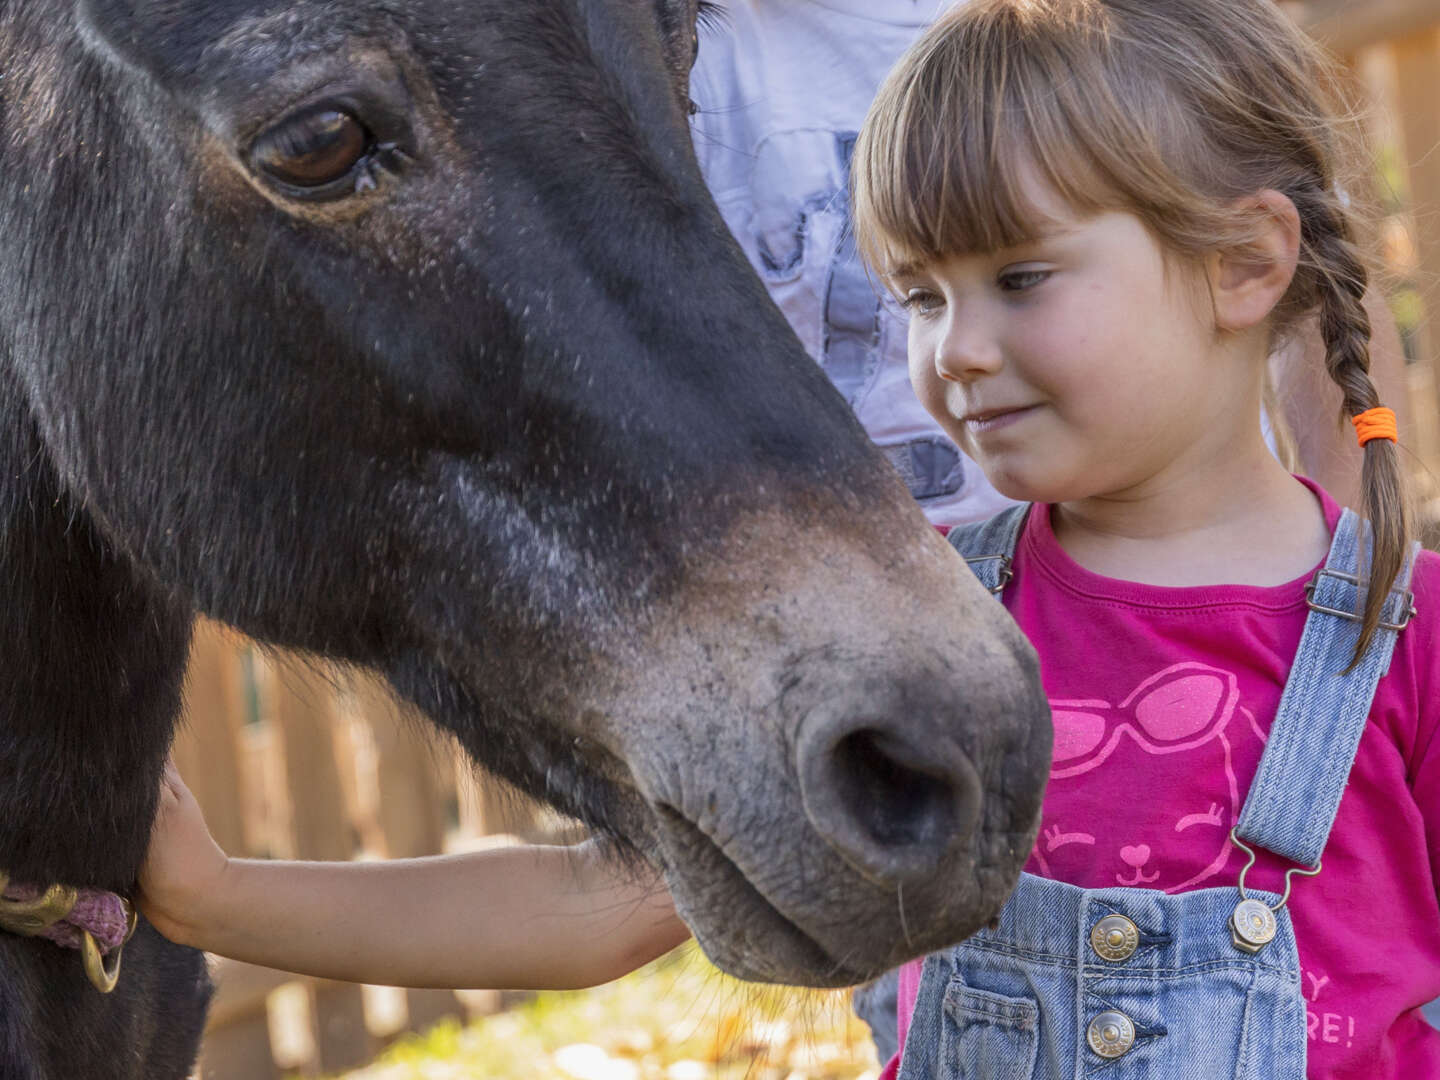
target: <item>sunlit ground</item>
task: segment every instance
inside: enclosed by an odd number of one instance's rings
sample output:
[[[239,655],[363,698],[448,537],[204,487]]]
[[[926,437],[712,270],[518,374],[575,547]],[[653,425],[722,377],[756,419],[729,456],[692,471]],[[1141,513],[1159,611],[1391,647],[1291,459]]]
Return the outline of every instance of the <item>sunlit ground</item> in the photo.
[[[645,1080],[872,1080],[879,1070],[866,1026],[849,1012],[849,992],[819,992],[756,987],[721,975],[692,944],[614,983],[590,991],[540,994],[527,1003],[464,1028],[456,1021],[399,1042],[370,1067],[346,1074],[344,1080]]]

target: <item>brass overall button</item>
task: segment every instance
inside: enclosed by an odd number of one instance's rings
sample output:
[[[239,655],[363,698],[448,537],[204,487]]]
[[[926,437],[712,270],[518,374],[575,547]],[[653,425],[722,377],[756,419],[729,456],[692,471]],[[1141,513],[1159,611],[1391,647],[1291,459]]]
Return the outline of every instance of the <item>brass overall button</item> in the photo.
[[[1090,941],[1093,951],[1102,959],[1112,962],[1119,962],[1129,959],[1137,949],[1139,940],[1138,929],[1132,921],[1121,915],[1108,915],[1097,922],[1093,927],[1090,934]]]
[[[1248,953],[1257,953],[1276,936],[1278,926],[1274,911],[1266,904],[1258,900],[1246,898],[1236,905],[1231,918],[1232,941],[1237,948]]]
[[[1101,1057],[1111,1059],[1120,1057],[1131,1049],[1135,1041],[1135,1027],[1129,1017],[1119,1011],[1106,1011],[1094,1017],[1087,1027],[1087,1040],[1092,1050]]]

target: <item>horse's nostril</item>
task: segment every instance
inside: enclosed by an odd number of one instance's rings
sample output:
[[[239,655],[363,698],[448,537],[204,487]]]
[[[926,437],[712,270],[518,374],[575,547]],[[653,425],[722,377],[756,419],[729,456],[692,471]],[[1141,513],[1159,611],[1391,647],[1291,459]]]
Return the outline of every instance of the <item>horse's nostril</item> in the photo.
[[[843,722],[817,725],[800,741],[798,767],[806,813],[818,832],[845,860],[870,878],[891,884],[934,875],[956,849],[967,847],[978,818],[981,795],[980,780],[969,760],[949,739],[921,740],[879,724]]]
[[[850,807],[856,825],[876,843],[891,848],[943,844],[956,828],[952,781],[923,771],[917,764],[906,760],[905,747],[878,730],[861,729],[841,738],[832,751],[833,778],[842,802]]]

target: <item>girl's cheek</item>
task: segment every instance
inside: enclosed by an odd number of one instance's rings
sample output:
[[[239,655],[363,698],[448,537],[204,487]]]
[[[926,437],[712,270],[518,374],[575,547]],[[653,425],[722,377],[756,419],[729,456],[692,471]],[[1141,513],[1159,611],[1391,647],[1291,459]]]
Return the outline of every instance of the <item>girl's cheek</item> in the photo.
[[[913,388],[923,402],[927,400],[927,395],[932,392],[932,384],[940,382],[933,363],[933,350],[925,335],[912,320],[907,339],[907,353],[908,373]]]
[[[910,343],[909,376],[913,391],[925,409],[943,425],[945,421],[944,415],[947,409],[948,384],[941,380],[923,350],[923,346],[913,336]]]
[[[965,424],[959,419],[965,412],[962,388],[953,384],[943,384],[941,411],[935,415],[941,427],[950,438],[968,454],[973,457],[976,449],[970,442]]]
[[[1049,380],[1064,381],[1070,368],[1074,366],[1078,355],[1083,352],[1086,331],[1083,322],[1077,326],[1070,320],[1059,318],[1048,319],[1041,317],[1029,321],[1026,331],[1016,340],[1014,354],[1018,358],[1022,358],[1030,381],[1041,382]]]

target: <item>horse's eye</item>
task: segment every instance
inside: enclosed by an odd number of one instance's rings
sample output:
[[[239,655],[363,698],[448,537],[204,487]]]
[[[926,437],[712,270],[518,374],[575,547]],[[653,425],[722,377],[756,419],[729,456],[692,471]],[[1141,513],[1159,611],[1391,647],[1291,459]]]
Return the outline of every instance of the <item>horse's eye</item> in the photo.
[[[352,114],[330,107],[322,107],[286,120],[262,134],[252,146],[251,159],[256,168],[282,183],[301,189],[322,188],[347,178],[365,157],[372,143],[372,135]]]

